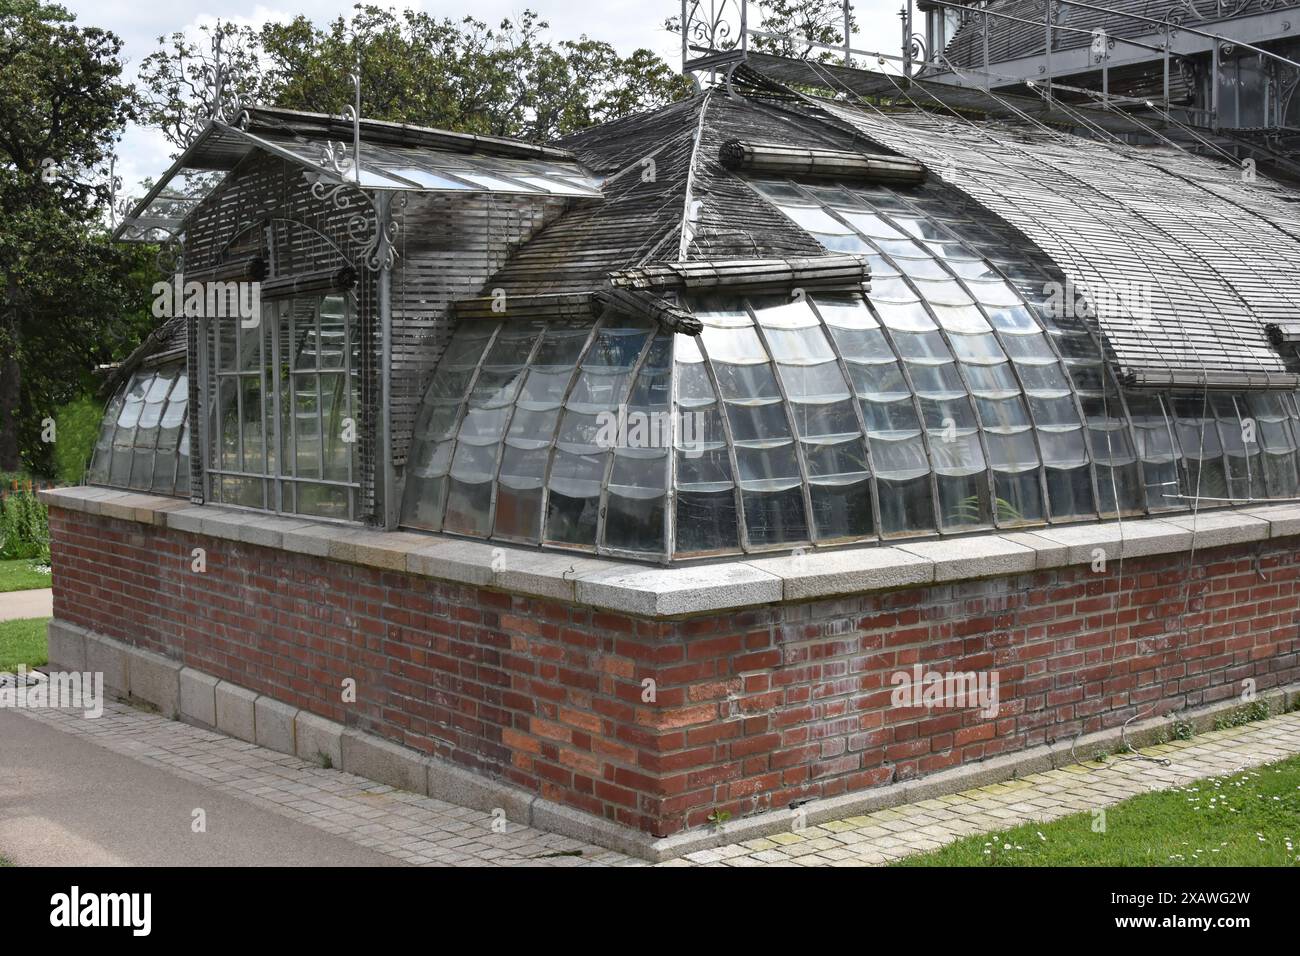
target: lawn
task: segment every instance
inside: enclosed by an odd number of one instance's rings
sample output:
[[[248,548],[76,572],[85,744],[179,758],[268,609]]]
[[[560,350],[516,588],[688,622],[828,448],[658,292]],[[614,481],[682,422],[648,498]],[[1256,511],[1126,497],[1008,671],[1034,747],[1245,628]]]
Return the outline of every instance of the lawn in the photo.
[[[995,834],[976,834],[929,853],[904,858],[893,865],[909,866],[1300,866],[1300,756],[1226,776],[1197,780],[1183,787],[1137,796],[1105,808],[1104,832],[1094,832],[1094,815],[1088,811],[1047,823],[1030,823]]]
[[[20,664],[25,664],[30,668],[47,664],[47,637],[46,628],[49,618],[35,618],[0,622],[0,671],[12,670]]]
[[[0,593],[12,591],[51,587],[51,576],[47,568],[43,571],[35,570],[37,564],[33,559],[0,560]]]

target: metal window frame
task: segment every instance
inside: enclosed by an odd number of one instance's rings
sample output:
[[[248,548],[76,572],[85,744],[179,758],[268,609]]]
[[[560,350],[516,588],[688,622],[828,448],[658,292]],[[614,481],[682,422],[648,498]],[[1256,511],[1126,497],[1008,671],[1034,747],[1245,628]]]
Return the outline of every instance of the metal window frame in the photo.
[[[202,318],[200,365],[213,406],[203,420],[218,418],[215,436],[210,421],[203,439],[205,485],[210,501],[274,514],[356,522],[360,486],[356,478],[357,442],[347,443],[348,479],[343,481],[325,478],[323,405],[320,386],[320,311],[324,298],[335,296],[343,302],[345,334],[341,368],[328,373],[340,377],[344,385],[344,411],[352,416],[353,334],[360,310],[356,295],[352,290],[293,295],[265,296],[259,305],[260,320],[257,328],[259,369],[245,372],[241,367],[246,329],[239,323],[234,334],[234,370],[221,369],[219,321]],[[312,377],[316,384],[318,439],[321,445],[316,478],[299,475],[296,404],[299,377]],[[285,374],[282,336],[287,329],[291,350],[299,327],[293,303],[310,301],[317,348],[312,369],[298,369],[292,359]],[[220,442],[221,380],[235,380],[238,429],[237,468],[221,466]],[[258,380],[260,392],[258,411],[262,445],[262,472],[249,471],[245,457],[244,430],[248,420],[243,397],[243,380]],[[301,512],[299,496],[302,487],[346,488],[346,518]],[[256,479],[263,485],[261,508],[226,501],[220,490],[223,478]],[[285,434],[282,389],[288,387],[289,435]],[[268,409],[273,416],[274,437],[267,432]],[[272,467],[270,451],[273,444],[276,451]]]

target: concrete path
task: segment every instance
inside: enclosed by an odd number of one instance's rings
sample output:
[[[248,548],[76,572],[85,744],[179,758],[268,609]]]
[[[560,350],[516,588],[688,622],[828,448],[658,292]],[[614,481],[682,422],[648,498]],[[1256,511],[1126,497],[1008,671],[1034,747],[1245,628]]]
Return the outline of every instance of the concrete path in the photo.
[[[270,858],[279,863],[316,863],[311,855],[345,851],[358,864],[388,863],[570,866],[639,862],[582,842],[494,819],[492,815],[399,790],[114,702],[106,702],[103,716],[92,720],[73,710],[0,710],[0,854],[22,864],[26,860],[56,862],[53,847],[41,852],[42,844],[57,844],[65,831],[83,842],[86,855],[98,844],[132,862],[141,859],[125,852],[139,843],[136,854],[150,852],[150,861],[185,866],[199,861],[189,829],[193,808],[206,808],[209,840],[220,834],[285,832],[286,839],[259,852],[254,845],[264,836],[228,846],[247,849],[247,864]],[[85,782],[82,755],[99,754],[105,767],[102,779],[121,789],[104,794]],[[43,830],[22,823],[27,816],[54,821]],[[150,802],[148,795],[162,787],[161,803]],[[33,769],[15,775],[23,760]],[[285,844],[305,846],[296,856]],[[68,745],[56,753],[58,741]]]
[[[19,865],[187,865],[276,865],[309,866],[400,865],[400,861],[308,825],[286,820],[280,815],[125,756],[11,710],[0,710],[0,854]],[[199,813],[207,832],[194,832]]]
[[[21,862],[158,862],[182,865],[205,862],[312,862],[342,858],[357,864],[398,861],[423,865],[641,866],[645,863],[615,852],[493,818],[490,814],[411,794],[111,702],[99,720],[68,711],[0,711],[0,853]],[[792,815],[791,832],[695,853],[665,866],[873,866],[943,845],[967,834],[994,831],[1109,805],[1136,794],[1179,786],[1197,778],[1226,774],[1300,753],[1299,712],[1141,750],[1170,761],[1169,766],[1124,758],[1068,766],[1018,780],[816,826],[798,827]],[[194,807],[207,809],[208,835],[190,834],[190,818]]]
[[[34,618],[44,618],[53,616],[53,607],[52,588],[0,592],[0,621]]]

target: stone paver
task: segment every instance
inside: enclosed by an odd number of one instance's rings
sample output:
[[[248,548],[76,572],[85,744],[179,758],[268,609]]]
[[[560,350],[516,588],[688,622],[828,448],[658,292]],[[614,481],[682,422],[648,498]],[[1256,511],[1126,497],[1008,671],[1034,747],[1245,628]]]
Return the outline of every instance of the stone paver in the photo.
[[[115,702],[106,702],[103,716],[88,720],[75,710],[18,710],[12,711],[153,766],[349,840],[360,846],[418,865],[529,865],[548,866],[647,865],[642,861],[580,841],[507,822],[503,832],[494,832],[492,815],[386,786],[337,770],[327,770],[303,760]]]
[[[809,826],[795,832],[707,851],[724,854],[721,865],[752,865],[748,860],[787,865],[793,862],[832,865],[883,865],[902,857],[939,848],[969,834],[1007,829],[1025,822],[1046,822],[1078,812],[1108,806],[1139,794],[1186,784],[1197,778],[1227,774],[1300,753],[1300,713],[1291,713],[1240,727],[1205,733],[1187,741],[1177,741],[1099,762],[1072,765],[1020,779],[838,821]],[[820,846],[827,837],[842,845],[842,849],[812,854],[805,848]],[[1171,760],[1169,767],[1138,759],[1139,754]],[[764,849],[753,849],[761,841]]]
[[[491,815],[389,787],[111,701],[100,719],[89,721],[74,711],[15,711],[123,754],[374,850],[416,865],[642,866],[648,864],[620,853],[514,823],[496,833]],[[662,866],[875,866],[939,847],[969,834],[1005,829],[1024,822],[1045,822],[1080,811],[1110,805],[1132,796],[1266,763],[1300,751],[1300,712],[1145,749],[1138,753],[1170,760],[1168,768],[1130,755],[1063,767],[1016,780],[693,853]]]

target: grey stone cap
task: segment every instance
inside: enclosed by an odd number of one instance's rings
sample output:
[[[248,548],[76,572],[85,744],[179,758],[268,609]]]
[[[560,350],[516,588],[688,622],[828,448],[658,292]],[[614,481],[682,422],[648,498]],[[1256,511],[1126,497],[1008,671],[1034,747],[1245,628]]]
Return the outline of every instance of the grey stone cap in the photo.
[[[161,526],[214,538],[328,558],[333,560],[594,607],[649,618],[667,618],[761,605],[1022,573],[1091,562],[1175,553],[1300,534],[1300,504],[1213,511],[1193,517],[1188,513],[950,538],[767,557],[743,557],[717,563],[662,567],[601,557],[561,553],[418,533],[388,532],[304,518],[280,516],[98,487],[75,487],[41,491],[41,498],[52,507]]]

